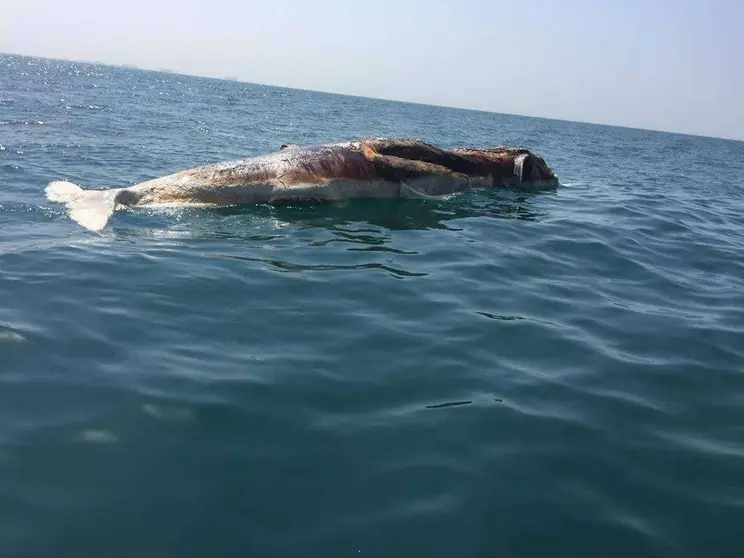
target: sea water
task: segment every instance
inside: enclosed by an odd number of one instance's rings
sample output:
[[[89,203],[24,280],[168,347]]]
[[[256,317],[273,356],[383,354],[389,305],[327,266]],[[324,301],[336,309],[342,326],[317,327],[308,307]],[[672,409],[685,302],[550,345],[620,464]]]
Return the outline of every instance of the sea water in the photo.
[[[132,69],[2,55],[0,67],[0,555],[11,557],[545,557],[739,557],[744,548],[744,143],[715,139],[366,99]],[[91,189],[124,186],[196,165],[276,151],[283,142],[306,144],[367,136],[414,137],[444,146],[525,146],[542,155],[562,180],[557,189],[474,191],[439,200],[362,200],[331,205],[125,211],[116,213],[102,233],[87,232],[43,196],[46,183],[63,178]]]

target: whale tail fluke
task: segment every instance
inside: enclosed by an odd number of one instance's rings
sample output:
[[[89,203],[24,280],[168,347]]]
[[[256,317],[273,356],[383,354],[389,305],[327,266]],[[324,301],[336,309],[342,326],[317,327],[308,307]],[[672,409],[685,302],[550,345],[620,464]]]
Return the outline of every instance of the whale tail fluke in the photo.
[[[51,201],[61,203],[66,206],[70,216],[74,221],[89,230],[100,231],[105,227],[116,206],[116,190],[85,190],[73,183],[64,181],[49,182],[45,190],[47,199]]]

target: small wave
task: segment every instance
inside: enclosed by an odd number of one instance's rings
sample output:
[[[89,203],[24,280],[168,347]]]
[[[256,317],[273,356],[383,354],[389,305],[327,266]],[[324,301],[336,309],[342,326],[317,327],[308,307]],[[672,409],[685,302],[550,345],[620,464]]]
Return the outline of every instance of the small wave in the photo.
[[[87,429],[78,433],[76,437],[78,441],[94,444],[113,444],[118,442],[119,440],[118,436],[114,433],[108,430]]]
[[[38,120],[16,119],[11,120],[0,120],[0,125],[6,125],[10,126],[17,125],[28,126],[39,125],[44,125],[45,123],[44,121]]]
[[[218,254],[219,257],[249,261],[266,264],[278,271],[287,273],[317,272],[351,270],[363,270],[372,269],[385,271],[390,275],[397,278],[416,277],[425,277],[429,273],[421,272],[415,272],[391,266],[383,263],[373,262],[354,264],[301,264],[288,261],[268,258],[253,257],[230,254]]]
[[[426,408],[431,409],[440,409],[444,408],[464,406],[470,405],[474,402],[470,400],[465,400],[461,401],[455,401],[436,404],[427,405]]]
[[[501,315],[483,311],[476,311],[475,313],[490,319],[494,320],[509,321],[522,320],[526,319],[522,316],[514,315]]]
[[[656,433],[658,437],[679,447],[689,451],[705,455],[706,454],[714,457],[723,456],[735,458],[744,462],[744,443],[739,441],[715,439],[707,435],[703,436],[689,432],[683,433],[679,432],[661,431]]]
[[[190,421],[194,418],[194,414],[190,409],[186,408],[170,406],[154,403],[146,403],[141,408],[143,413],[155,419],[163,421],[180,422],[186,422]]]
[[[86,105],[72,104],[74,105],[66,105],[65,109],[69,111],[72,110],[100,111],[104,111],[110,109],[107,106],[94,104]]]
[[[0,343],[23,343],[27,341],[26,337],[14,331],[4,331],[0,330]]]

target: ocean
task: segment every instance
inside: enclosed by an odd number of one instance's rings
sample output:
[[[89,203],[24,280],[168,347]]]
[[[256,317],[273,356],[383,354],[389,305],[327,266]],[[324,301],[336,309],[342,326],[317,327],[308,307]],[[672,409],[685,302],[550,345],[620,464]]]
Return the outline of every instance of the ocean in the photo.
[[[410,104],[99,65],[0,54],[0,557],[545,557],[738,557],[744,554],[744,142]],[[195,165],[273,152],[284,142],[307,144],[369,136],[414,137],[445,147],[494,145],[525,146],[542,155],[562,181],[555,190],[474,190],[440,200],[361,200],[333,205],[133,210],[116,214],[100,234],[84,230],[43,195],[48,181],[64,179],[92,188],[124,186]]]

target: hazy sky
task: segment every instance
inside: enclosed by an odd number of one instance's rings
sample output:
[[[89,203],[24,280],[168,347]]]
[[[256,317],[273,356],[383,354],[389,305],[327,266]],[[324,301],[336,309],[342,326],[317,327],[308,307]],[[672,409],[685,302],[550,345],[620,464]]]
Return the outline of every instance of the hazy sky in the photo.
[[[0,25],[0,51],[81,60],[93,60],[216,77],[233,76],[245,81],[495,111],[744,139],[744,0],[542,0],[520,1],[482,0],[355,0],[129,0],[111,3],[100,0],[24,0],[4,3]]]

